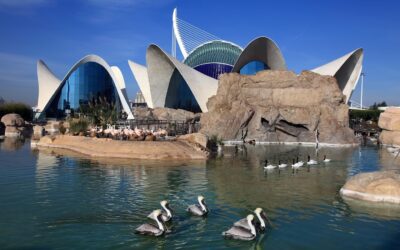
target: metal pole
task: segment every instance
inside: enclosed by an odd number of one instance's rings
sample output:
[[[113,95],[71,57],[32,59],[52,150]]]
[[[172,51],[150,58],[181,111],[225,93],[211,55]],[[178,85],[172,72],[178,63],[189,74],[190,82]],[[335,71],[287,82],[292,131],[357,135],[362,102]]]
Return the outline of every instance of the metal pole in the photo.
[[[362,110],[363,108],[363,89],[364,75],[366,74],[362,73],[361,74],[361,95],[360,100],[361,98],[360,104]]]

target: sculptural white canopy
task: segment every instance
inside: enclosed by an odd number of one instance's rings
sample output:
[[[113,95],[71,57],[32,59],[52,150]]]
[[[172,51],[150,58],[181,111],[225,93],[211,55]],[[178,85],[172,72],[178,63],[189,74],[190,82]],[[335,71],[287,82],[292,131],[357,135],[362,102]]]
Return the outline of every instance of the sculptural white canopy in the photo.
[[[147,69],[143,66],[128,60],[128,62],[133,73],[146,101],[151,108],[160,107],[165,107],[167,97],[168,89],[171,83],[171,78],[175,70],[177,70],[187,84],[194,96],[202,112],[207,112],[207,108],[206,104],[209,97],[216,94],[218,83],[216,79],[207,76],[180,62],[175,58],[169,55],[156,45],[150,45],[147,50],[146,55],[147,65]]]
[[[359,48],[339,58],[319,67],[310,71],[323,75],[327,75],[335,77],[342,92],[346,97],[346,104],[349,101],[358,81],[362,71],[363,53],[363,49]]]

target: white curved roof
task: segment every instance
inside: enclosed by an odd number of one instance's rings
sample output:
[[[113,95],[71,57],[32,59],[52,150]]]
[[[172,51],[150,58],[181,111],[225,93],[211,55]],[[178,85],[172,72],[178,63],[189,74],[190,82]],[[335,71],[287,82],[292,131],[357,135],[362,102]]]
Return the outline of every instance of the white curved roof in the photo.
[[[42,60],[38,60],[37,63],[38,88],[38,100],[37,109],[41,110],[45,110],[44,109],[46,105],[50,100],[53,95],[59,87],[62,81],[57,78],[48,67]]]
[[[218,81],[215,79],[205,75],[182,63],[173,57],[169,55],[156,45],[150,45],[147,50],[146,56],[147,64],[147,69],[143,66],[130,61],[129,64],[147,103],[151,103],[152,107],[165,107],[165,104],[170,80],[175,69],[178,70],[181,75],[188,85],[201,109],[204,113],[208,110],[206,105],[209,97],[216,94],[218,86]]]
[[[153,108],[154,108],[154,105],[152,99],[150,85],[149,81],[147,68],[144,66],[136,63],[132,61],[128,60],[128,63],[141,91],[146,102],[148,107]]]
[[[96,55],[87,55],[74,64],[72,68],[68,72],[61,82],[60,82],[41,60],[38,61],[38,76],[39,94],[38,107],[41,111],[45,110],[62,86],[63,84],[74,71],[80,66],[86,63],[91,62],[96,63],[102,66],[108,73],[110,75],[115,86],[123,108],[126,113],[127,113],[128,117],[127,119],[134,119],[133,115],[131,111],[128,103],[121,88],[125,86],[124,80],[120,71],[117,67],[114,67],[114,70],[107,64],[105,60],[100,57]],[[56,78],[58,81],[57,87],[55,87],[56,83]]]
[[[245,48],[237,60],[231,72],[235,72],[239,73],[241,68],[250,62],[255,60],[260,61],[268,65],[270,69],[275,70],[286,70],[286,64],[282,54],[279,48],[275,42],[271,39],[267,37],[258,37],[250,42]]]
[[[359,48],[341,57],[326,64],[311,70],[312,71],[319,74],[324,75],[334,76],[337,80],[339,87],[342,91],[342,92],[346,97],[346,104],[350,98],[352,93],[355,88],[360,76],[362,71],[363,53],[363,49]]]

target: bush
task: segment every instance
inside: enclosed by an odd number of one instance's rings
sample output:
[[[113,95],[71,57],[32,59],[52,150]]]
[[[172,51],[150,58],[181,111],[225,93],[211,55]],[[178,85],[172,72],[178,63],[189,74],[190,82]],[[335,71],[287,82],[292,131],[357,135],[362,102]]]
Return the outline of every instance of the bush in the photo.
[[[351,120],[354,119],[354,120],[358,120],[363,119],[361,120],[367,121],[369,120],[377,122],[382,111],[378,110],[350,110],[350,114],[349,115]]]
[[[31,107],[23,103],[19,103],[10,102],[6,103],[0,104],[0,118],[5,115],[10,113],[14,113],[18,114],[26,121],[32,121],[33,117],[33,111]]]
[[[76,135],[82,132],[82,133],[86,133],[88,129],[89,123],[86,119],[80,119],[76,120],[71,120],[70,123],[70,132],[75,135]]]

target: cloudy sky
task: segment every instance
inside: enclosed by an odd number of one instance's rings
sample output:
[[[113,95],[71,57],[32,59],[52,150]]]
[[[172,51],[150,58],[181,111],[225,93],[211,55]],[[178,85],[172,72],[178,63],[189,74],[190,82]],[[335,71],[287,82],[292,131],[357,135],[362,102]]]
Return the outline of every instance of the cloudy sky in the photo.
[[[311,69],[328,62],[360,47],[364,48],[365,95],[364,99],[367,104],[384,100],[393,105],[400,105],[400,1],[347,0],[321,1],[302,0],[284,1],[249,0],[245,1],[216,0],[41,0],[0,0],[0,96],[7,100],[20,101],[35,105],[37,101],[37,86],[36,63],[39,58],[43,60],[61,80],[75,62],[87,54],[97,54],[102,57],[111,65],[119,66],[124,74],[129,96],[133,97],[138,89],[127,63],[128,59],[145,65],[145,52],[148,45],[154,42],[169,52],[171,47],[172,12],[174,7],[178,7],[178,16],[183,19],[225,40],[231,41],[244,47],[251,39],[260,36],[267,36],[275,40],[281,49],[289,69],[299,72],[304,69]],[[352,98],[356,101],[360,100],[358,87]]]

